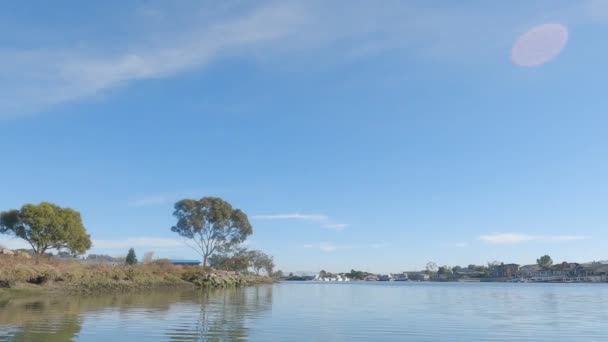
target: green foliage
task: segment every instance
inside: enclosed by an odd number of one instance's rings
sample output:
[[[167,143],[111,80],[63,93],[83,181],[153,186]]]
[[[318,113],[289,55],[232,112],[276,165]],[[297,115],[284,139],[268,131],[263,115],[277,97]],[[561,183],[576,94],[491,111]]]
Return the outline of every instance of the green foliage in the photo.
[[[268,275],[272,275],[274,266],[273,257],[266,254],[258,250],[248,251],[249,259],[249,264],[256,274],[259,275],[261,269],[265,270]]]
[[[137,264],[138,261],[134,250],[133,248],[130,248],[127,255],[126,260],[126,264],[131,265]]]
[[[196,245],[199,252],[203,258],[203,266],[207,266],[207,259],[217,251],[227,250],[246,240],[247,237],[252,234],[252,227],[248,220],[247,215],[238,209],[234,209],[229,203],[220,198],[212,197],[205,197],[199,200],[186,199],[178,202],[174,205],[175,210],[173,214],[177,219],[177,224],[170,229],[181,236],[192,240]]]
[[[79,212],[69,208],[63,208],[51,203],[44,202],[37,205],[31,204],[26,204],[19,210],[11,210],[0,213],[0,233],[9,234],[20,238],[28,242],[36,254],[41,255],[45,254],[48,249],[67,250],[73,255],[78,255],[82,254],[91,247],[91,240],[84,226]]]
[[[248,270],[249,264],[249,258],[247,252],[240,252],[233,255],[223,254],[216,254],[212,255],[209,259],[209,266],[215,269],[233,271],[240,272],[244,272]]]
[[[437,273],[440,275],[451,275],[452,273],[452,269],[448,266],[442,266],[438,268]]]
[[[542,267],[544,268],[548,268],[552,266],[553,265],[553,261],[549,255],[545,255],[537,259],[537,264]]]
[[[432,275],[438,271],[438,267],[436,263],[434,262],[428,262],[426,266],[426,272],[428,275]]]
[[[350,279],[363,280],[365,279],[365,275],[364,272],[360,271],[356,271],[353,269],[352,268],[349,274]]]

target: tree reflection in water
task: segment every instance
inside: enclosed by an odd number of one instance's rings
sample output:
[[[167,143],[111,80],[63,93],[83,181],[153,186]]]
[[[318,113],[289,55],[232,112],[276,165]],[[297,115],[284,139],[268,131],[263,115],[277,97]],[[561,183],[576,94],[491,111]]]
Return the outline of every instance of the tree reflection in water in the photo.
[[[113,295],[83,296],[52,296],[0,299],[0,341],[75,341],[106,336],[117,341],[129,337],[131,341],[167,341],[208,341],[247,340],[248,326],[252,321],[272,308],[272,285],[246,288],[193,291],[162,291]]]
[[[238,289],[216,292],[208,292],[201,296],[201,304],[199,324],[200,340],[205,341],[248,340],[247,323],[257,318],[265,311],[270,311],[272,304],[272,287],[267,286],[242,289]]]

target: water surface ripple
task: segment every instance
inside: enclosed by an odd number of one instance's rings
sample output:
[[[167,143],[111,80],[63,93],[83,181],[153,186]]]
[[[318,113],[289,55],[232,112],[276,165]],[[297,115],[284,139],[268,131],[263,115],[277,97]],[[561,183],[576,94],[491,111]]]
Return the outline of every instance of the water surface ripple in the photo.
[[[492,283],[364,283],[331,283],[285,282],[279,284],[238,289],[199,291],[169,291],[93,296],[48,296],[6,299],[0,300],[0,341],[98,341],[111,342],[130,341],[430,341],[608,341],[608,284],[514,284]]]

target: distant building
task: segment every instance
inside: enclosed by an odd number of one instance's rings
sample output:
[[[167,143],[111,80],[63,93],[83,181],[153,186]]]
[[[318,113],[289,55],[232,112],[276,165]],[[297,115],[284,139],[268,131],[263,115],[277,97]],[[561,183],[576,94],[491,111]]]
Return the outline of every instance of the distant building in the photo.
[[[408,274],[404,272],[403,273],[399,273],[395,274],[392,275],[394,281],[407,281],[408,279]]]
[[[378,276],[378,281],[391,281],[392,279],[392,275],[388,274],[389,275],[382,275]]]
[[[536,282],[604,282],[608,281],[608,265],[596,262],[583,264],[564,262],[546,268],[536,265],[526,265],[521,267],[518,273],[518,276],[529,281]]]
[[[512,278],[516,275],[517,275],[519,270],[519,266],[518,264],[514,264],[510,263],[512,264],[502,264],[495,266],[493,271],[492,276],[496,278]]]
[[[530,264],[532,265],[527,265],[521,266],[518,272],[518,276],[525,278],[531,277],[538,274],[538,273],[543,271],[543,268],[537,264]]]
[[[428,274],[421,272],[409,272],[408,275],[409,280],[416,281],[428,281],[430,280],[430,276]]]
[[[329,272],[320,272],[320,273],[315,276],[314,276],[313,280],[317,281],[336,282],[350,281],[351,279],[345,274],[344,273],[340,274],[333,274]]]
[[[174,265],[200,265],[202,261],[198,260],[194,260],[176,259],[171,259],[170,262]]]

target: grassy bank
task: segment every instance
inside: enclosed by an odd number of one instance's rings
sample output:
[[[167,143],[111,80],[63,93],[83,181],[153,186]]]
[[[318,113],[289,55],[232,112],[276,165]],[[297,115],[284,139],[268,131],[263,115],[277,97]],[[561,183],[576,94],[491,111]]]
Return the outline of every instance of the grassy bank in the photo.
[[[196,266],[189,266],[173,265],[166,263],[151,263],[143,265],[87,265],[74,261],[65,261],[45,258],[35,259],[29,259],[21,257],[0,255],[0,286],[5,292],[48,290],[84,292],[107,292],[126,291],[134,289],[144,289],[176,287],[223,287],[252,285],[272,282],[271,278],[258,276],[242,275],[230,272],[211,270]]]

